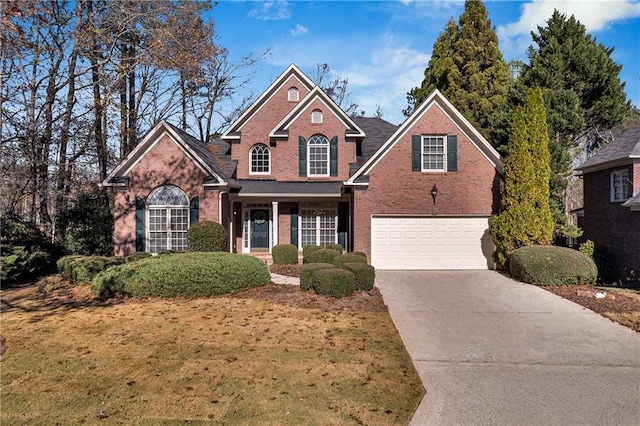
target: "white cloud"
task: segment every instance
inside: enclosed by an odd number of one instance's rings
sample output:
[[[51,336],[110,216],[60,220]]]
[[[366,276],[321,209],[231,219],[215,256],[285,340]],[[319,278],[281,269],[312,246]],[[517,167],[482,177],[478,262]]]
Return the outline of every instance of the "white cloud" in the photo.
[[[537,31],[537,26],[543,26],[553,13],[554,9],[568,16],[572,15],[584,25],[589,32],[595,32],[608,29],[610,25],[617,21],[634,18],[640,16],[640,3],[634,0],[599,0],[595,1],[575,0],[533,0],[524,4],[520,7],[521,13],[519,20],[498,27],[497,31],[501,44],[502,50],[506,52],[524,52],[532,42],[530,35],[530,31]]]
[[[300,24],[297,24],[290,32],[290,34],[294,37],[308,33],[308,28]]]
[[[288,2],[283,0],[276,0],[274,1],[266,1],[262,3],[260,8],[252,9],[248,14],[249,17],[259,19],[264,21],[275,20],[281,20],[288,19],[291,15]]]

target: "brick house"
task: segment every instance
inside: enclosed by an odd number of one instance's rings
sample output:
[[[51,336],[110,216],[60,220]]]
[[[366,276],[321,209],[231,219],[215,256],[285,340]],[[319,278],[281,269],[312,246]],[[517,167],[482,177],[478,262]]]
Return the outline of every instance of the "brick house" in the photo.
[[[583,177],[584,197],[584,216],[582,220],[582,227],[584,231],[583,239],[589,239],[594,242],[596,249],[603,249],[609,261],[610,279],[618,280],[629,278],[640,273],[640,125],[639,123],[622,134],[612,142],[598,150],[595,155],[589,158],[577,169]]]
[[[329,97],[295,66],[291,64],[265,91],[219,138],[207,146],[187,133],[164,121],[157,124],[102,184],[112,189],[115,199],[115,253],[120,256],[136,251],[160,252],[167,249],[185,250],[187,228],[196,221],[210,220],[222,223],[230,234],[230,251],[241,253],[267,253],[277,244],[293,244],[301,249],[306,245],[340,243],[347,251],[365,251],[374,267],[385,269],[486,269],[491,267],[492,241],[487,229],[492,216],[497,212],[503,166],[500,156],[460,113],[437,91],[431,94],[402,125],[396,126],[379,118],[349,117]]]

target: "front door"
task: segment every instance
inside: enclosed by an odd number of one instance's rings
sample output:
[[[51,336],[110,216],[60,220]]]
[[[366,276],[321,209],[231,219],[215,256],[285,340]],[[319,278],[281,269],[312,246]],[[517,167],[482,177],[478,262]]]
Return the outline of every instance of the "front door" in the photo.
[[[269,210],[265,209],[251,209],[250,232],[250,248],[269,248]]]

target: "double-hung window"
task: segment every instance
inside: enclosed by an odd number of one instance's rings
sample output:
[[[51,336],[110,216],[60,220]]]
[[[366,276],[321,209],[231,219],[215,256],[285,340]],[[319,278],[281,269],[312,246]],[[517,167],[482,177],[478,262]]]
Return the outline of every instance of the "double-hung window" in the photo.
[[[422,171],[445,171],[446,159],[446,140],[445,136],[422,136]]]
[[[329,141],[325,136],[317,134],[310,138],[307,144],[308,156],[307,154],[308,162],[308,176],[329,176]]]
[[[309,204],[302,207],[300,211],[300,234],[301,248],[310,245],[315,245],[326,246],[337,242],[337,210],[334,204]]]
[[[187,231],[189,227],[189,203],[186,194],[180,189],[174,186],[168,185],[157,188],[151,193],[147,201],[148,213],[148,251],[155,254],[166,250],[185,251],[187,247]]]
[[[613,202],[619,202],[626,201],[631,195],[631,187],[629,177],[629,170],[627,169],[612,171],[610,175],[611,177],[611,194],[610,200]]]

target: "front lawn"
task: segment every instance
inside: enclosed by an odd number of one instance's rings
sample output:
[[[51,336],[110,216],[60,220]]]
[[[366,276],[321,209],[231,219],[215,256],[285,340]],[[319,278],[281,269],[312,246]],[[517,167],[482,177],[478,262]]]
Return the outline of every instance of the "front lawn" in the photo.
[[[35,286],[2,290],[1,424],[93,424],[102,419],[119,424],[175,424],[213,422],[227,424],[407,424],[425,391],[377,290],[355,294],[340,301],[300,291],[298,286],[270,286],[227,297],[156,299],[141,300],[123,299],[100,301],[92,298],[86,287],[65,287],[49,293],[38,293]]]

